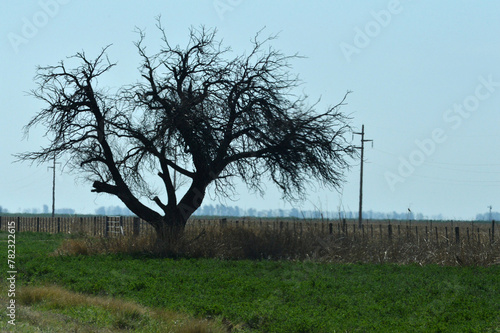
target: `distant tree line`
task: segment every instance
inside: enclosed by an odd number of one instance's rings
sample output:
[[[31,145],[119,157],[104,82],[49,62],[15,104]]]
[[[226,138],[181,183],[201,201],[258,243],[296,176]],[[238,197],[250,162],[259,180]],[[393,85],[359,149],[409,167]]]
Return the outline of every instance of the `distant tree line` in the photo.
[[[130,216],[134,215],[128,208],[120,206],[110,206],[106,207],[102,206],[95,210],[95,214],[97,215],[106,216]]]
[[[258,210],[254,208],[245,209],[238,206],[229,206],[221,204],[212,205],[208,204],[200,207],[194,214],[194,216],[215,216],[238,217],[284,218],[313,219],[358,219],[358,211],[336,211],[304,210],[296,208],[288,209],[276,209]],[[363,212],[363,218],[369,220],[444,220],[443,214],[439,214],[431,216],[425,216],[421,213],[407,212],[399,212],[394,211],[390,213],[378,212],[371,210]],[[127,208],[123,206],[101,206],[95,210],[95,215],[106,216],[133,216],[134,214]],[[488,212],[476,214],[476,221],[488,221],[492,220],[500,221],[500,212]],[[28,214],[50,214],[48,205],[43,205],[42,209],[37,208],[25,209],[21,213]],[[76,211],[71,208],[60,208],[55,210],[55,213],[61,215],[75,215]],[[9,210],[0,205],[0,213],[9,214]]]
[[[491,212],[491,215],[488,211],[487,213],[479,214],[476,215],[476,220],[483,221],[488,221],[492,220],[499,221],[500,219],[500,212]]]
[[[0,206],[0,213],[7,214],[14,214],[18,213],[27,214],[41,214],[45,215],[47,214],[51,214],[51,211],[48,210],[48,206],[44,204],[42,209],[36,208],[26,208],[12,213],[7,209]],[[55,209],[55,214],[62,215],[72,215],[76,214],[75,209],[69,208],[57,208],[59,209]]]
[[[296,208],[288,209],[280,209],[258,210],[254,208],[244,209],[237,206],[228,206],[219,204],[215,205],[208,204],[202,206],[193,214],[197,216],[221,216],[242,217],[246,216],[251,217],[280,217],[284,218],[289,217],[295,218],[332,219],[354,219],[358,218],[358,212],[348,211],[339,211],[341,212],[314,210],[304,210]],[[362,212],[365,219],[373,219],[422,220],[427,218],[423,214],[410,212],[404,213],[393,212],[389,213],[377,212],[371,210]],[[442,216],[433,216],[433,219],[442,219]]]

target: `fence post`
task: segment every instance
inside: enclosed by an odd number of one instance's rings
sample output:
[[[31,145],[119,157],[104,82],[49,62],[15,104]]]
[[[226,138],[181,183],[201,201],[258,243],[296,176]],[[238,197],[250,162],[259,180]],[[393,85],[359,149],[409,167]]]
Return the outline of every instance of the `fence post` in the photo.
[[[109,218],[107,215],[105,218],[105,225],[104,236],[107,237],[108,237],[109,222]]]
[[[17,233],[18,232],[20,231],[20,227],[21,221],[19,215],[17,218],[16,229]]]
[[[37,223],[36,230],[38,232],[40,232],[40,219],[38,216],[36,219],[36,225]]]
[[[392,240],[392,226],[390,223],[388,226],[388,237],[391,242]]]
[[[57,217],[57,233],[60,233],[60,217]]]
[[[120,231],[120,235],[123,236],[125,235],[125,230],[123,220],[123,216],[120,216],[119,219]]]
[[[133,235],[135,236],[139,236],[140,232],[140,221],[138,217],[134,217],[133,220]]]
[[[80,217],[79,220],[79,233],[83,235],[84,234],[84,230],[83,217]]]
[[[460,230],[459,232],[460,228],[459,227],[455,227],[455,238],[456,244],[459,244],[460,242]]]
[[[491,236],[491,243],[493,243],[495,239],[495,220],[492,220],[492,224],[491,231],[492,229]]]

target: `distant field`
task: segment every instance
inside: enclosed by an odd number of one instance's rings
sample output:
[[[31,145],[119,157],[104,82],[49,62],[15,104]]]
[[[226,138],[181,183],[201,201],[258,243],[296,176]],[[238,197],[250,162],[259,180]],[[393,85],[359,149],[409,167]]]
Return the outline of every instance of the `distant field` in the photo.
[[[32,321],[35,314],[68,322],[76,321],[82,326],[111,332],[126,329],[134,331],[155,332],[154,327],[159,327],[158,318],[145,315],[141,309],[168,310],[188,318],[210,319],[214,326],[202,328],[197,332],[216,332],[222,328],[240,332],[441,332],[500,332],[500,266],[478,267],[442,267],[434,265],[354,264],[334,264],[306,261],[193,259],[185,258],[173,259],[142,255],[113,254],[88,256],[52,256],[66,236],[40,233],[17,233],[17,260],[19,296],[17,301],[26,303],[18,321],[27,323],[23,332],[35,330]],[[41,292],[27,289],[27,295],[23,300],[22,287],[56,285],[78,293],[103,297],[112,297],[127,303],[131,316],[113,317],[113,309],[87,303],[62,305],[50,299],[38,299],[32,295]],[[45,323],[54,326],[58,325],[55,319]],[[4,270],[0,275],[3,282],[7,276]],[[6,325],[3,318],[0,328],[5,329]],[[0,239],[5,239],[6,233],[0,233]],[[2,292],[2,300],[6,301],[6,293]]]

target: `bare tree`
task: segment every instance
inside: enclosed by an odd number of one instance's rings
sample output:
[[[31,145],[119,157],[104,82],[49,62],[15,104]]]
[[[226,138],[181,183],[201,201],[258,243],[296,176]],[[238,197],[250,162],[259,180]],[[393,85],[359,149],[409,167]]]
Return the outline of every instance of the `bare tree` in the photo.
[[[139,30],[140,39],[135,44],[142,59],[139,82],[116,90],[101,88],[98,81],[116,65],[108,59],[105,47],[93,61],[82,52],[70,58],[80,64],[70,70],[62,60],[57,66],[39,67],[35,78],[38,88],[31,93],[47,105],[25,127],[25,133],[38,124],[45,125],[50,144],[38,151],[19,154],[17,158],[42,163],[62,154],[67,160],[67,165],[93,184],[93,192],[115,195],[135,214],[155,227],[159,241],[167,241],[170,236],[179,237],[188,219],[202,203],[208,186],[213,184],[215,193],[226,195],[238,177],[251,189],[263,192],[263,176],[273,181],[282,191],[285,199],[303,198],[308,183],[315,179],[336,189],[342,184],[344,172],[349,166],[348,159],[357,153],[346,139],[351,130],[348,117],[339,111],[347,95],[337,104],[322,112],[306,104],[306,97],[293,95],[300,81],[290,73],[290,63],[297,55],[287,56],[267,45],[274,38],[260,39],[257,33],[249,53],[229,59],[230,50],[217,41],[215,30],[191,29],[186,48],[170,45],[162,26],[158,25],[163,37],[160,52],[147,55],[144,34]],[[176,188],[177,179],[184,181],[185,187]],[[151,175],[160,181],[161,189],[157,188]]]

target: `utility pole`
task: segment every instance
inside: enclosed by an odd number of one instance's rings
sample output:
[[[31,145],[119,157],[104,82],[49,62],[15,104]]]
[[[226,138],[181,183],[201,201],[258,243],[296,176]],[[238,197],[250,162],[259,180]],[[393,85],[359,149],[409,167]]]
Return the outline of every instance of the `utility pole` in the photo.
[[[486,208],[489,208],[489,220],[492,221],[492,206],[490,205]]]
[[[361,135],[361,147],[356,147],[356,148],[361,150],[361,154],[360,173],[360,183],[359,204],[359,210],[358,223],[358,227],[361,228],[362,226],[362,212],[363,190],[363,174],[364,152],[364,143],[367,142],[372,142],[372,148],[373,146],[373,140],[370,140],[364,139],[364,125],[362,125],[362,131],[360,132],[356,132],[353,134]]]
[[[53,162],[53,166],[47,168],[52,169],[53,169],[53,174],[52,191],[52,217],[54,217],[55,213],[55,183],[56,165],[56,156],[54,153]]]

